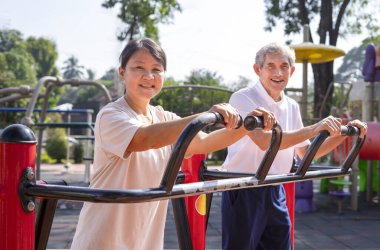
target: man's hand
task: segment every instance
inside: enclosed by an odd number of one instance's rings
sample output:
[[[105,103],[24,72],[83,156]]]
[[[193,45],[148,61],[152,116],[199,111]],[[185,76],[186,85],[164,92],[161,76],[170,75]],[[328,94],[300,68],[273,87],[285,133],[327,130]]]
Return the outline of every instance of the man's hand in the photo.
[[[328,131],[331,137],[339,136],[341,135],[341,131],[342,119],[333,117],[334,116],[330,116],[322,120],[316,124],[315,132],[318,133],[325,130]]]
[[[366,123],[359,120],[355,120],[348,122],[347,126],[348,125],[350,125],[358,127],[360,129],[360,133],[359,137],[362,138],[366,135],[367,131],[368,127],[367,129],[367,125]]]
[[[262,116],[263,118],[264,126],[263,130],[266,131],[267,131],[271,130],[276,123],[277,122],[275,117],[273,113],[261,107],[259,107],[247,115],[258,116]]]

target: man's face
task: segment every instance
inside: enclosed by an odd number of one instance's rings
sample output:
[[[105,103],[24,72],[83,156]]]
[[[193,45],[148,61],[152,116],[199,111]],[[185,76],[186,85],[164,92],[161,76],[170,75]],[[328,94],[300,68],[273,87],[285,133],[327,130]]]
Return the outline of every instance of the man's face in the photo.
[[[281,93],[286,87],[288,83],[289,79],[295,70],[294,66],[291,67],[286,56],[279,54],[267,54],[262,68],[261,68],[256,64],[254,65],[254,69],[265,89],[268,93],[275,101],[279,101],[281,97]]]

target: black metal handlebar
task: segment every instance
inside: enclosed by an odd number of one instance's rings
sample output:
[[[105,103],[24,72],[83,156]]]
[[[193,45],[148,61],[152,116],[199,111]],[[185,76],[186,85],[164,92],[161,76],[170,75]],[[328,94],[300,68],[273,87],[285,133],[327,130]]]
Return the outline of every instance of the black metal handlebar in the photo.
[[[175,145],[172,153],[167,165],[161,181],[160,188],[162,188],[170,193],[176,181],[178,173],[187,149],[190,143],[197,133],[206,126],[220,124],[224,124],[224,120],[223,116],[216,112],[209,112],[199,116],[192,121],[188,125],[183,131],[179,137]],[[238,128],[243,124],[241,117],[239,117]]]
[[[296,171],[296,175],[304,176],[309,168],[311,163],[320,147],[325,140],[326,140],[329,135],[328,131],[322,131],[313,141],[306,152],[299,166]],[[355,145],[350,152],[342,166],[342,171],[346,174],[360,150],[363,145],[365,138],[357,138]],[[360,134],[360,129],[354,126],[346,126],[342,125],[341,128],[341,135],[346,136],[354,136]]]
[[[259,181],[263,181],[266,177],[268,173],[278,151],[281,143],[282,137],[282,129],[277,123],[273,125],[272,132],[272,136],[270,144],[261,162],[255,175]],[[244,120],[244,125],[247,130],[261,129],[264,128],[264,123],[262,117],[251,116],[247,116]]]

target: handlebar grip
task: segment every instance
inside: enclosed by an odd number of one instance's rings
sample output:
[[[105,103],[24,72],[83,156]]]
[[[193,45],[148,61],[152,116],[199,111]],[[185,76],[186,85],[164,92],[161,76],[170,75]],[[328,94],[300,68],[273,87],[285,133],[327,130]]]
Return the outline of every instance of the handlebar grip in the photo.
[[[343,126],[345,125],[341,126],[341,135],[348,136],[352,136],[361,134],[360,133],[360,129],[354,126],[349,125],[347,126]]]
[[[224,119],[223,117],[220,113],[216,112],[212,112],[214,115],[215,113],[216,119],[215,123],[217,123],[226,124],[224,123]],[[239,119],[238,122],[237,127],[234,128],[236,129],[240,128],[243,124],[243,120],[241,116],[242,115],[239,115]]]
[[[264,124],[263,119],[262,117],[253,116],[249,115],[251,116],[247,116],[244,120],[244,127],[249,131],[251,131],[255,129],[260,129],[264,128]]]

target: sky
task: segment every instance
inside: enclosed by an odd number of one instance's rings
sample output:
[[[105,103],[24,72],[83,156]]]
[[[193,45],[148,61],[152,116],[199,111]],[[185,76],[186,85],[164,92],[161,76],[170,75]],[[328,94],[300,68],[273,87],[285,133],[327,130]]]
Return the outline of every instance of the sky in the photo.
[[[242,76],[255,80],[257,78],[253,71],[253,65],[256,51],[264,45],[270,42],[284,43],[290,38],[284,36],[281,26],[270,33],[264,30],[265,23],[264,0],[179,0],[183,12],[176,12],[171,24],[159,25],[160,42],[167,55],[168,65],[166,76],[170,76],[179,81],[184,80],[192,70],[205,68],[222,76],[226,84],[232,83]],[[96,77],[101,77],[108,69],[118,67],[118,57],[126,42],[117,41],[116,34],[124,26],[117,18],[118,8],[108,9],[101,7],[102,0],[66,0],[62,1],[54,0],[0,0],[0,29],[15,29],[20,31],[26,38],[30,36],[43,37],[53,40],[56,44],[59,56],[57,64],[59,68],[63,67],[63,62],[72,55],[78,58],[79,64],[96,72]],[[302,64],[296,64],[296,70],[289,83],[288,87],[302,87]],[[347,52],[353,47],[358,46],[362,38],[356,37],[346,41],[340,38],[337,46]],[[302,33],[291,37],[294,45],[302,42]],[[335,61],[335,68],[341,64],[341,59]]]

